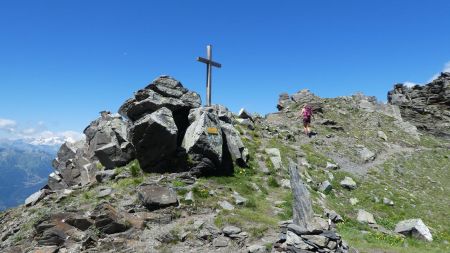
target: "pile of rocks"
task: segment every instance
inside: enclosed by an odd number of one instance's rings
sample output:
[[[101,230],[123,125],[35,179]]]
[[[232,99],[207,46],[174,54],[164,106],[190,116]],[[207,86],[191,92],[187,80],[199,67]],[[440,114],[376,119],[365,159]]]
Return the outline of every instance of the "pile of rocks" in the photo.
[[[59,190],[78,185],[82,186],[95,181],[97,173],[98,181],[111,174],[106,172],[99,176],[99,169],[111,170],[127,164],[136,158],[144,171],[161,173],[189,171],[194,175],[212,174],[216,175],[232,173],[234,163],[245,167],[248,159],[248,151],[241,140],[239,132],[233,126],[233,115],[225,106],[215,105],[208,107],[201,107],[201,100],[199,95],[184,88],[180,82],[168,76],[161,76],[145,88],[138,91],[120,107],[119,114],[112,114],[105,111],[83,131],[87,139],[76,143],[66,143],[62,145],[53,164],[55,172],[50,175],[48,181],[48,187],[52,190]],[[242,117],[251,120],[251,115],[245,111],[240,113]]]
[[[342,252],[340,253],[348,252],[349,248],[347,244],[342,239],[340,235],[334,231],[319,227],[309,230],[303,230],[300,226],[287,222],[281,225],[281,231],[278,242],[274,246],[275,250],[279,252],[318,252]]]
[[[450,138],[448,130],[450,126],[450,72],[442,73],[439,77],[424,86],[416,85],[412,87],[405,86],[404,84],[396,84],[392,90],[388,92],[388,103],[399,106],[402,117],[415,125],[418,129],[423,130],[442,137]]]

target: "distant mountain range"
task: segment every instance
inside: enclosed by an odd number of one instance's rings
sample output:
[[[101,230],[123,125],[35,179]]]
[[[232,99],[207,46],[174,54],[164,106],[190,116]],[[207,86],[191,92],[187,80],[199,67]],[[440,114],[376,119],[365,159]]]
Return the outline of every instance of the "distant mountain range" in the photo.
[[[28,143],[23,140],[0,140],[0,210],[2,210],[22,204],[27,197],[38,190],[46,184],[49,173],[53,171],[51,163],[60,145],[60,142],[53,143],[51,142],[34,142]],[[41,145],[43,144],[53,144],[51,145]]]

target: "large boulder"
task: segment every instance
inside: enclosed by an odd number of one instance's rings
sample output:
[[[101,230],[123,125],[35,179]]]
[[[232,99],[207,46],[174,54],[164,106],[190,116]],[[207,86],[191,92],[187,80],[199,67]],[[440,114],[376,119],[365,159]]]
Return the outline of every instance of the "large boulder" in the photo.
[[[411,236],[418,239],[427,241],[431,241],[433,240],[432,235],[429,230],[427,226],[425,225],[421,219],[412,219],[408,220],[405,220],[400,222],[396,225],[395,230],[396,233],[400,233],[407,236]]]
[[[217,174],[217,170],[222,167],[224,150],[224,139],[220,121],[218,116],[212,108],[205,107],[192,110],[189,116],[189,120],[191,123],[187,130],[182,143],[182,147],[186,150],[193,164],[192,172],[196,174]]]
[[[441,75],[437,78],[424,86],[418,85],[411,87],[409,87],[403,84],[396,84],[393,90],[388,92],[388,101],[390,104],[399,106],[401,115],[405,120],[409,121],[419,129],[443,137],[450,138],[450,72],[441,73]]]
[[[189,109],[198,107],[201,105],[201,101],[200,97],[197,93],[189,91],[183,87],[183,85],[178,81],[168,76],[160,76],[144,89],[137,91],[135,97],[128,100],[123,104],[119,110],[119,113],[123,116],[128,118],[133,121],[134,121],[140,118],[144,115],[155,111],[163,107],[165,107],[173,111],[177,111],[183,109]]]
[[[101,117],[92,122],[84,131],[88,146],[88,151],[92,159],[95,156],[106,169],[111,169],[128,164],[134,157],[134,150],[133,146],[128,139],[128,124],[124,121],[122,119],[120,115],[112,115],[108,112],[102,112]]]
[[[173,78],[168,76],[160,76],[145,88],[136,92],[133,98],[128,99],[119,109],[119,113],[132,121],[136,121],[146,115],[154,112],[164,107],[172,111],[173,117],[178,129],[178,145],[180,145],[183,139],[184,134],[189,124],[187,116],[188,117],[190,110],[201,106],[201,99],[199,94],[190,91],[183,87],[181,83]]]
[[[164,107],[163,107],[152,113],[146,115],[134,122],[130,130],[131,139],[136,151],[136,156],[142,169],[149,172],[163,172],[167,169],[168,163],[172,158],[174,156],[177,149],[177,138],[178,130],[170,110]]]

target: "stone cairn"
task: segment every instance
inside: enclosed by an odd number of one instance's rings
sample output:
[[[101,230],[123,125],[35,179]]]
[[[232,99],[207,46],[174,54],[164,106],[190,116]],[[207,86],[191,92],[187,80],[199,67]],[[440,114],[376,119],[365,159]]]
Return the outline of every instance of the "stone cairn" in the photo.
[[[127,164],[137,159],[143,171],[160,173],[173,172],[187,172],[192,176],[232,174],[234,165],[246,166],[248,158],[248,151],[243,144],[239,134],[232,124],[234,116],[227,108],[221,105],[214,105],[206,107],[201,107],[201,97],[196,93],[188,90],[178,81],[168,76],[160,76],[145,88],[138,91],[120,107],[118,115],[103,111],[100,117],[92,122],[84,131],[86,139],[75,143],[64,143],[61,147],[53,164],[55,171],[49,175],[47,188],[54,191],[61,190],[76,186],[81,186],[113,176],[113,169]]]
[[[290,181],[294,199],[293,206],[293,220],[287,221],[280,223],[281,231],[278,241],[274,245],[275,252],[303,253],[312,252],[331,252],[344,253],[348,252],[349,248],[338,233],[330,227],[331,220],[327,221],[319,217],[315,217],[312,208],[309,192],[305,185],[302,181],[298,172],[298,168],[294,162],[290,161],[289,170],[291,177]]]

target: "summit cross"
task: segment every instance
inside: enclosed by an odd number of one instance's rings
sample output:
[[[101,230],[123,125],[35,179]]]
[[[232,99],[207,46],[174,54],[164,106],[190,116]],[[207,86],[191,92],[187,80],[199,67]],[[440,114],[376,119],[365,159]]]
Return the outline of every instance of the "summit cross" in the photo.
[[[211,88],[212,71],[212,67],[214,67],[221,68],[221,64],[216,62],[212,61],[212,47],[211,45],[207,45],[207,58],[199,57],[198,56],[197,61],[201,62],[206,64],[207,69],[206,86],[207,106],[211,106],[211,94],[212,86]]]

